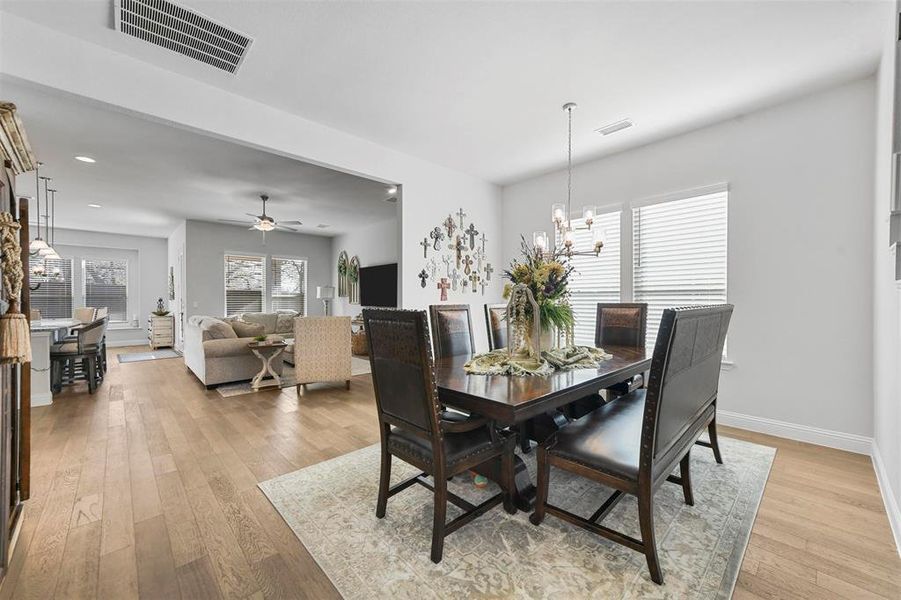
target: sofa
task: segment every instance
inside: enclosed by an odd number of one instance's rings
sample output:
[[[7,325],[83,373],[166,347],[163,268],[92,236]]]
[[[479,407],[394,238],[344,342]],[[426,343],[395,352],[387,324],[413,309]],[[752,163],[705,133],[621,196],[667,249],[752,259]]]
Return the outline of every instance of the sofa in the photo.
[[[266,335],[268,339],[285,340],[289,345],[284,354],[288,356],[293,356],[294,320],[297,313],[286,311],[275,313],[245,313],[231,317],[193,316],[188,319],[184,334],[184,359],[186,365],[209,390],[217,385],[251,379],[261,370],[261,362],[247,346],[256,335]],[[281,374],[283,362],[277,359],[272,364],[277,373]]]

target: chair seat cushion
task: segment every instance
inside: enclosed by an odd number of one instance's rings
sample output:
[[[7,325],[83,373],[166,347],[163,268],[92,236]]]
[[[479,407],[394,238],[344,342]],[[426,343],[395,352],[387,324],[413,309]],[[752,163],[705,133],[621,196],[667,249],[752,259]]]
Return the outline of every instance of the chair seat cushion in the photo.
[[[492,441],[489,429],[486,425],[469,432],[459,433],[444,433],[444,440],[446,465],[450,469],[471,457],[502,447],[503,439],[499,438],[497,442]],[[408,456],[415,457],[429,465],[433,463],[431,441],[395,427],[391,432],[388,439],[388,450],[401,457]]]
[[[644,413],[646,389],[640,389],[607,403],[585,416],[569,424],[556,434],[556,443],[548,449],[549,453],[609,474],[631,480],[637,479],[639,464],[642,425]]]
[[[71,342],[64,342],[51,345],[51,349],[50,350],[51,354],[78,354],[78,345],[76,340]],[[86,345],[84,348],[84,353],[87,354],[98,351],[96,345]]]

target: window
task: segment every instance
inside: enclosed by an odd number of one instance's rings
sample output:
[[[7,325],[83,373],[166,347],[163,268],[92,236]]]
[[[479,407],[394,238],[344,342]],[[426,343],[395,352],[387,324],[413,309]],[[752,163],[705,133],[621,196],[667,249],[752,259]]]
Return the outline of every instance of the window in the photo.
[[[289,310],[298,312],[302,315],[306,315],[306,260],[272,257],[271,262],[270,294],[271,300],[271,311]]]
[[[259,256],[247,256],[225,255],[225,301],[226,317],[245,312],[262,312],[264,304],[264,258]]]
[[[84,306],[97,308],[102,307],[109,307],[109,322],[128,322],[128,261],[124,259],[103,259],[85,258],[82,262]]]
[[[43,263],[49,280],[42,281],[39,288],[31,292],[31,309],[40,311],[42,318],[71,318],[73,313],[72,259],[66,258],[58,260],[42,259],[33,255],[30,259],[30,268],[34,268],[37,264]],[[32,280],[33,285],[44,278]],[[59,277],[53,277],[59,269]]]
[[[570,264],[575,268],[570,280],[571,300],[575,318],[575,343],[583,345],[593,346],[595,338],[596,305],[600,302],[620,302],[620,227],[621,211],[597,214],[592,225],[592,231],[577,228],[575,232],[575,248],[593,248],[593,230],[600,228],[604,233],[604,246],[599,256],[573,256]],[[574,226],[584,227],[583,223],[574,221]],[[558,233],[558,244],[563,243]]]
[[[633,297],[635,302],[648,302],[648,347],[653,348],[664,308],[672,307],[726,302],[727,238],[727,193],[724,191],[710,194],[632,208],[633,254]]]

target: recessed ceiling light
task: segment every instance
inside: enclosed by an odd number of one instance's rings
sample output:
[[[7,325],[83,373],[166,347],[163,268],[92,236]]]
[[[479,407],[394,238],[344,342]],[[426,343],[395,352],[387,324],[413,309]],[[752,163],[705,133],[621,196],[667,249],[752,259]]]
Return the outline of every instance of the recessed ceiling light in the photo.
[[[595,130],[597,132],[603,135],[609,135],[616,132],[633,126],[633,122],[629,119],[625,119],[603,126]]]
[[[73,157],[77,160],[81,162],[88,163],[92,163],[90,164],[97,163],[95,159],[91,157],[82,155],[81,155]]]
[[[391,186],[393,187],[389,187],[387,191],[388,194],[396,194],[397,192],[397,187],[395,186]]]
[[[98,209],[102,208],[102,205],[94,203],[90,203],[92,204],[88,204],[88,207]]]

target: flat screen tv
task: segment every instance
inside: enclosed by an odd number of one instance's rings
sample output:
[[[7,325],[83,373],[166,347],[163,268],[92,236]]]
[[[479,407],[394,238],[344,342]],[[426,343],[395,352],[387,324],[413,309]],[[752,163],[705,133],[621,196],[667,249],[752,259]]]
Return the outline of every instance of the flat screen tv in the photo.
[[[381,265],[360,268],[360,302],[361,306],[388,307],[397,307],[397,275],[398,267],[397,263]]]

